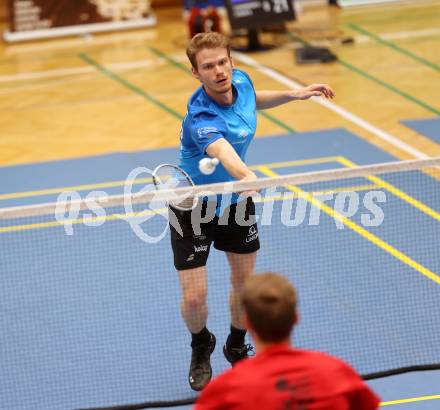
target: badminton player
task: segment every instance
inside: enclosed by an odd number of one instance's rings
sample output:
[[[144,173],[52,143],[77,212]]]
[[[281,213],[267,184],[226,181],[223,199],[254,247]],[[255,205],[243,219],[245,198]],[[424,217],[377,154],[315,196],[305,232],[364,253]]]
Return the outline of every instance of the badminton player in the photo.
[[[196,403],[195,410],[218,410],[229,409],[252,410],[294,409],[359,410],[376,410],[379,406],[379,399],[354,370],[341,360],[327,354],[294,348],[290,344],[290,336],[293,328],[298,320],[296,291],[287,279],[280,274],[267,273],[250,277],[245,285],[241,297],[244,308],[244,321],[255,343],[257,353],[255,357],[239,364],[216,378],[204,389]]]
[[[250,77],[243,71],[234,69],[227,38],[217,33],[201,33],[193,37],[187,48],[187,55],[191,63],[193,74],[202,84],[190,98],[187,107],[187,113],[183,121],[180,140],[180,167],[198,184],[232,181],[253,181],[257,176],[246,166],[244,159],[247,149],[255,134],[257,109],[271,108],[291,101],[308,99],[313,96],[332,98],[334,94],[331,88],[324,84],[314,84],[299,90],[277,91],[255,91]],[[210,358],[216,344],[216,338],[206,327],[208,315],[206,265],[211,245],[225,253],[230,266],[231,284],[230,301],[231,323],[230,332],[223,347],[224,356],[232,365],[248,356],[251,346],[245,344],[246,331],[241,319],[242,310],[239,301],[239,294],[247,277],[253,274],[259,244],[258,231],[254,216],[256,207],[250,197],[237,204],[236,196],[227,210],[229,217],[226,223],[217,215],[209,221],[200,225],[201,231],[195,231],[191,212],[199,212],[202,218],[206,219],[207,203],[200,201],[200,208],[193,211],[170,211],[170,218],[177,218],[170,226],[174,263],[179,275],[182,292],[181,313],[191,336],[192,355],[189,373],[189,383],[192,389],[200,390],[211,380],[212,372]],[[201,159],[208,156],[219,159],[220,163],[211,175],[205,175],[200,172],[198,166]],[[238,223],[235,218],[238,206],[245,206],[244,223]],[[174,229],[175,222],[179,224],[181,233]]]

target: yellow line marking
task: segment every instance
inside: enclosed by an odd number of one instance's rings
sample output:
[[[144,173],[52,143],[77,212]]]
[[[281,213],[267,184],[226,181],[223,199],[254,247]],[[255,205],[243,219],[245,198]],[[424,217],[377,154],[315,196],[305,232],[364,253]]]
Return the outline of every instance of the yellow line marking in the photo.
[[[423,213],[429,216],[438,221],[440,221],[440,213],[439,213],[416,199],[407,194],[391,184],[376,176],[364,176],[368,179],[379,186],[387,190],[397,197],[411,205]],[[347,167],[352,168],[357,168],[358,165],[344,157],[338,157],[338,162]]]
[[[376,189],[380,188],[376,185],[372,184],[370,185],[366,185],[354,186],[337,188],[333,189],[314,192],[311,193],[316,196],[321,195],[323,195],[335,193],[350,192],[354,192],[370,190]]]
[[[429,396],[425,396],[412,398],[395,400],[391,401],[383,402],[380,403],[380,406],[385,406],[399,404],[409,403],[423,401],[440,399],[440,395],[433,395]]]
[[[307,192],[309,191],[303,191],[315,196],[331,194],[346,192],[356,192],[369,190],[378,189],[378,185],[363,185],[361,186],[350,186],[331,189],[326,190]],[[297,193],[291,192],[289,193],[285,192],[281,194],[273,196],[265,197],[261,197],[253,198],[254,202],[259,203],[259,202],[280,201],[288,199],[298,198],[299,197]]]
[[[146,215],[150,215],[162,213],[166,213],[168,208],[162,208],[153,211],[151,210],[145,210],[140,212],[134,213],[136,212],[121,214],[121,213],[96,217],[84,217],[73,219],[66,219],[62,221],[51,221],[39,223],[31,224],[17,225],[6,227],[0,228],[0,234],[3,233],[19,231],[39,229],[63,226],[67,223],[74,225],[81,224],[88,222],[96,222],[103,221],[103,223],[107,221],[113,221],[123,219],[133,218],[137,218]]]
[[[289,161],[283,162],[267,163],[248,167],[253,170],[258,170],[258,166],[266,166],[270,168],[278,168],[298,166],[318,164],[332,162],[339,162],[340,157],[336,156],[332,156],[328,157],[320,157],[309,159],[303,160]]]
[[[316,191],[310,192],[312,195],[316,196],[329,194],[347,192],[354,192],[370,190],[378,189],[379,188],[377,185],[371,184],[369,185],[363,185],[351,186],[336,188],[325,190]]]
[[[127,181],[110,181],[112,182],[99,183],[65,187],[41,190],[20,192],[17,193],[3,194],[0,195],[0,200],[23,198],[37,196],[54,194],[59,193],[66,191],[79,191],[100,188],[104,188],[124,186]],[[152,182],[152,178],[140,178],[133,181],[133,185],[145,183]]]
[[[0,234],[3,233],[28,230],[41,229],[61,226],[68,221],[74,224],[84,223],[84,218],[76,218],[78,219],[67,220],[59,222],[57,221],[51,221],[32,224],[15,225],[6,227],[0,227]],[[148,214],[159,213],[166,213],[168,208],[160,208],[154,211],[150,210],[145,210],[138,213],[114,214],[109,216],[91,217],[86,218],[86,221],[94,222],[97,221],[110,221],[125,218],[133,218]],[[330,193],[355,191],[359,191],[378,188],[377,186],[371,185],[367,185],[363,186],[355,186],[315,192],[310,193],[313,195],[324,195]],[[259,203],[273,201],[280,201],[297,198],[297,194],[292,192],[288,193],[286,192],[279,195],[267,197],[260,197],[254,198],[254,202]]]
[[[66,191],[80,191],[101,188],[119,187],[125,185],[126,181],[121,180],[119,181],[113,181],[102,183],[91,184],[72,186],[49,189],[4,194],[0,194],[0,200],[5,200],[30,197],[60,193]],[[338,162],[339,157],[320,157],[311,159],[263,164],[271,168],[276,168],[300,166],[332,162]],[[133,185],[137,185],[152,182],[152,178],[140,178],[133,181]],[[250,169],[254,170],[258,169],[259,164],[254,166],[250,166]]]
[[[371,233],[357,224],[317,199],[311,194],[304,191],[299,187],[292,185],[288,185],[285,187],[295,193],[323,211],[331,217],[341,222],[346,226],[355,232],[375,245],[410,267],[419,272],[431,280],[440,285],[440,277],[430,270],[395,248],[375,235]],[[279,175],[265,166],[260,166],[258,170],[271,178]]]

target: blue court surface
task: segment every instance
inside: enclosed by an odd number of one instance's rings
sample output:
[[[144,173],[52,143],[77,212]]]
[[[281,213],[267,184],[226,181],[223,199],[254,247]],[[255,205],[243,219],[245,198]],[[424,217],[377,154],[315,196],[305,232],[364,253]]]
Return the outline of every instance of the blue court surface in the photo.
[[[0,408],[9,410],[74,409],[152,401],[177,400],[195,396],[186,382],[190,354],[189,337],[179,313],[180,292],[169,243],[169,233],[158,243],[145,243],[137,237],[129,223],[116,217],[96,226],[72,225],[72,235],[67,235],[63,227],[50,225],[45,217],[0,222],[1,274],[0,315]],[[304,210],[302,223],[286,217],[285,201],[274,200],[270,223],[260,223],[261,248],[257,261],[257,272],[278,271],[289,277],[299,291],[301,321],[294,333],[294,345],[325,351],[346,359],[363,375],[400,368],[440,363],[439,329],[440,285],[440,193],[438,180],[423,172],[407,172],[300,186],[302,190],[331,193],[317,223],[316,208],[308,204]],[[125,179],[135,167],[153,168],[164,162],[177,163],[177,149],[163,149],[0,168],[0,208],[55,201],[63,190],[77,191],[82,198],[92,191],[122,194]],[[393,157],[343,129],[257,139],[251,145],[247,161],[260,176],[324,170],[395,161]],[[377,379],[369,382],[382,398],[384,407],[415,410],[440,408],[440,371],[425,371]],[[227,261],[222,253],[212,250],[208,263],[209,279],[209,328],[217,335],[218,345],[212,357],[215,375],[227,368],[221,349],[229,329],[228,298],[229,281]],[[361,206],[346,225],[338,224],[329,211],[338,199],[333,193],[354,191]],[[372,218],[366,197],[371,190],[380,193],[383,222],[377,225],[364,223]],[[155,215],[142,228],[151,235],[160,233],[167,222],[161,215]],[[265,201],[257,201],[257,214],[261,214]],[[138,188],[149,184],[146,179]]]
[[[417,120],[409,120],[401,121],[403,124],[421,134],[429,138],[440,145],[440,118],[431,118],[433,119]]]

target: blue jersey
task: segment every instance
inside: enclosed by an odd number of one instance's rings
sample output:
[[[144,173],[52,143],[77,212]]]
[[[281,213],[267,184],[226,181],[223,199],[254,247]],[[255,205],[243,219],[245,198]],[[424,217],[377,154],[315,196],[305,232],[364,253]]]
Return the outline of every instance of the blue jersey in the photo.
[[[183,121],[180,140],[180,167],[186,171],[193,180],[196,185],[220,182],[234,181],[234,179],[220,163],[212,175],[203,175],[198,168],[199,162],[202,158],[207,157],[206,150],[209,145],[220,138],[225,138],[234,148],[240,158],[244,161],[246,152],[256,130],[256,96],[252,81],[246,73],[237,69],[233,69],[232,78],[232,84],[235,100],[231,106],[222,106],[216,103],[205,91],[202,87],[198,88],[190,98],[187,108],[187,113]]]

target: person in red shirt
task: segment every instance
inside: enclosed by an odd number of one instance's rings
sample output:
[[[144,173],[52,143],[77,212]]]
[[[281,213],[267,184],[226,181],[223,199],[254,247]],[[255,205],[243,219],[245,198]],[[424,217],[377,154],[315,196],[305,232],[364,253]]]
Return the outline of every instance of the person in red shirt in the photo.
[[[349,365],[337,358],[324,353],[294,348],[290,346],[290,335],[294,326],[298,320],[296,291],[285,276],[273,272],[252,276],[247,280],[241,296],[241,301],[244,308],[244,321],[254,341],[257,353],[255,357],[240,361],[232,368],[210,382],[197,399],[194,410],[354,410],[373,410],[379,408],[379,398]]]

